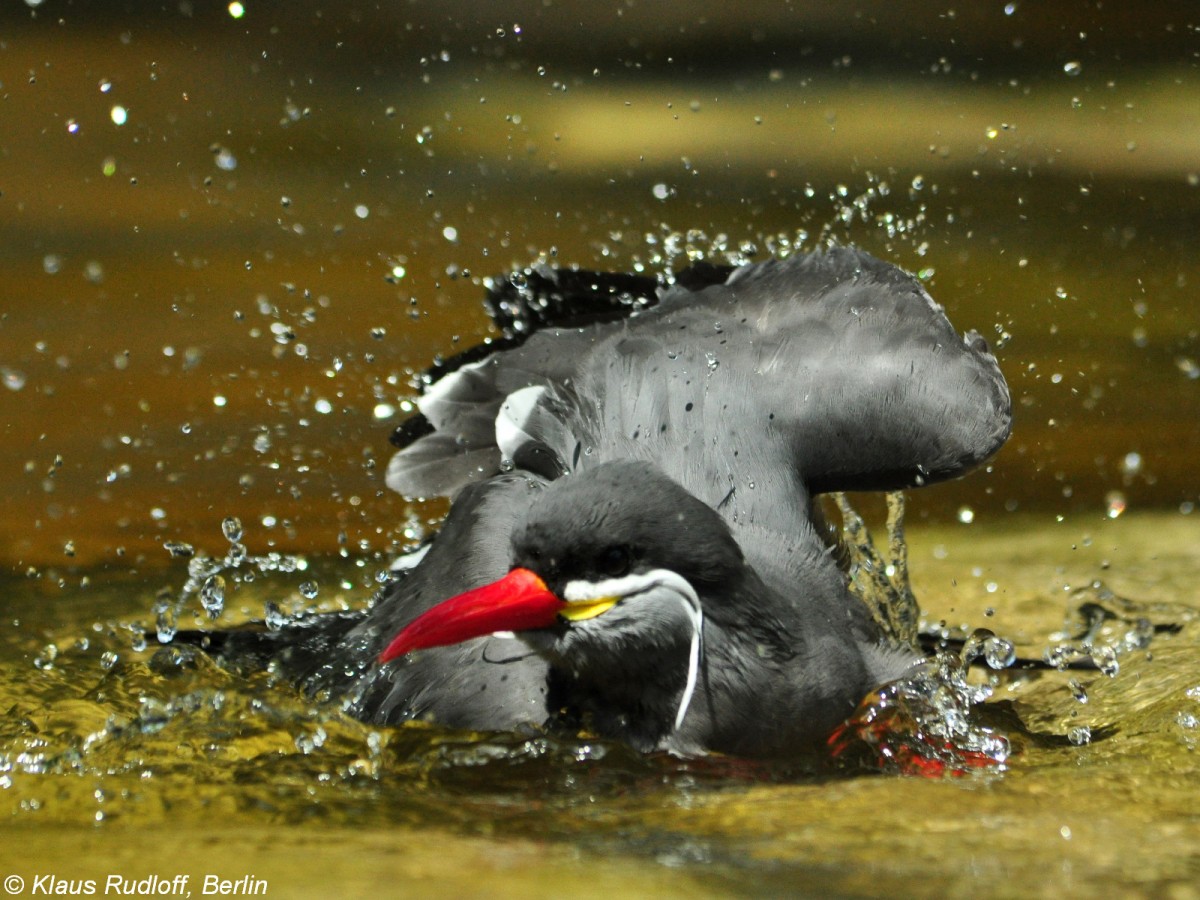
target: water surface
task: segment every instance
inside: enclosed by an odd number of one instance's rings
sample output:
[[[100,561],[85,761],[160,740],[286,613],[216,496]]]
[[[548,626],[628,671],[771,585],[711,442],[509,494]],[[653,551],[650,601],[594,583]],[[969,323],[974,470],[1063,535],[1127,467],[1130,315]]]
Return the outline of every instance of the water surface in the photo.
[[[273,897],[328,892],[497,894],[734,893],[1047,896],[1081,892],[1194,896],[1200,865],[1194,795],[1200,680],[1196,636],[1200,422],[1197,232],[1200,214],[1200,91],[1186,10],[1147,3],[1130,22],[1122,11],[1015,3],[948,12],[925,4],[861,4],[847,22],[803,6],[728,15],[715,4],[684,24],[629,5],[582,30],[575,7],[514,6],[502,21],[465,3],[379,10],[245,4],[244,13],[134,4],[129,12],[47,3],[6,11],[0,42],[0,265],[4,283],[0,322],[0,477],[8,507],[0,528],[6,627],[0,638],[0,794],[7,812],[0,873],[101,879],[112,873],[266,878]],[[680,269],[691,257],[746,259],[829,240],[854,243],[920,274],[956,324],[992,338],[1016,400],[1016,433],[985,472],[910,497],[911,572],[929,623],[997,631],[1033,657],[1071,635],[1089,598],[1126,617],[1106,622],[1105,644],[1128,649],[1145,624],[1182,626],[1119,654],[1119,672],[999,676],[995,694],[1021,719],[1004,772],[937,780],[641,757],[597,742],[368,728],[270,681],[139,648],[157,599],[179,594],[186,566],[163,548],[173,541],[224,554],[221,520],[239,517],[251,552],[303,555],[306,569],[231,586],[224,624],[261,615],[268,600],[287,610],[366,604],[389,554],[435,527],[440,506],[411,506],[382,488],[388,438],[429,359],[487,335],[479,279],[538,259],[601,268]]]

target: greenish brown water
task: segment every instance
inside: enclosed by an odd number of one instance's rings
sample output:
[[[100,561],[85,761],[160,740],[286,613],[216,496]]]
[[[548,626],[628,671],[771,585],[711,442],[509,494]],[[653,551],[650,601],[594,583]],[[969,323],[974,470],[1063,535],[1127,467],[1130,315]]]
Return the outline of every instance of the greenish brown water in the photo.
[[[1088,4],[942,6],[862,3],[847,17],[802,6],[696,7],[684,24],[641,7],[511,6],[503,18],[466,4],[413,4],[401,9],[248,4],[242,20],[214,10],[47,3],[0,17],[0,403],[4,622],[0,638],[0,797],[8,814],[0,841],[0,876],[215,875],[268,879],[271,897],[331,893],[541,895],[782,893],[836,895],[1197,895],[1200,825],[1194,802],[1200,713],[1195,460],[1200,456],[1200,112],[1192,19],[1171,3],[1098,11]],[[910,496],[911,573],[929,621],[995,630],[1035,657],[1074,625],[1079,591],[1095,581],[1133,603],[1128,618],[1183,626],[1121,656],[1117,677],[1063,673],[997,683],[1029,729],[1060,740],[1012,736],[1017,752],[1003,774],[937,781],[881,776],[832,776],[636,757],[609,745],[367,728],[257,677],[225,673],[202,658],[182,667],[132,648],[161,588],[177,592],[185,574],[162,548],[172,540],[223,553],[222,518],[241,517],[251,551],[304,554],[309,571],[242,584],[230,600],[229,620],[259,615],[267,599],[301,608],[300,581],[315,579],[324,608],[366,603],[386,554],[437,520],[438,508],[411,508],[381,486],[388,441],[415,370],[486,333],[479,278],[539,258],[594,267],[679,266],[691,254],[745,253],[828,238],[854,243],[921,274],[957,324],[994,338],[1017,405],[1016,433],[986,472]],[[1084,725],[1094,739],[1076,746],[1060,738]],[[1105,639],[1118,644],[1131,624],[1112,621]]]
[[[1016,639],[1022,654],[1037,655],[1051,633],[1073,626],[1071,592],[1098,577],[1155,621],[1184,624],[1183,631],[1121,655],[1118,676],[1070,673],[999,679],[996,698],[1010,701],[1033,733],[1060,736],[1054,742],[1012,733],[1015,753],[1006,772],[939,781],[883,776],[810,776],[762,767],[638,757],[614,746],[589,742],[455,734],[421,726],[373,730],[256,677],[231,676],[203,658],[183,669],[130,649],[131,633],[108,625],[138,616],[153,592],[128,585],[87,588],[80,621],[64,627],[45,597],[10,591],[10,614],[20,620],[3,644],[6,771],[4,797],[10,813],[7,868],[28,877],[49,872],[76,878],[214,873],[232,879],[248,874],[268,880],[272,894],[298,895],[315,883],[477,893],[622,891],[713,894],[759,890],[846,895],[933,895],[962,890],[1005,896],[1048,896],[1087,891],[1190,895],[1200,866],[1195,850],[1200,824],[1194,804],[1200,695],[1194,574],[1200,552],[1177,516],[1148,515],[1086,523],[921,529],[910,540],[917,589],[933,618],[983,624]],[[286,580],[243,589],[247,605],[284,591]],[[1093,742],[1077,747],[1060,738],[1079,725],[1092,728]],[[47,642],[60,648],[52,664],[45,663]],[[1117,623],[1108,638],[1118,641],[1129,626]]]

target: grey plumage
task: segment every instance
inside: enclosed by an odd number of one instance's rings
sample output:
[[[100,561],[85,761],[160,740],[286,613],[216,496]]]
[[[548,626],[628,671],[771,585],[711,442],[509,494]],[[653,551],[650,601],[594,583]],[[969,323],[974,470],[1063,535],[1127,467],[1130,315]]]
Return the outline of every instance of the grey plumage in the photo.
[[[641,747],[693,752],[710,748],[748,755],[776,754],[824,736],[871,686],[899,674],[916,656],[882,641],[862,604],[850,595],[809,514],[814,493],[837,490],[890,490],[958,476],[990,455],[1005,441],[1012,421],[1007,387],[987,346],[973,331],[961,338],[915,278],[858,250],[837,250],[752,265],[661,291],[655,304],[622,318],[573,327],[551,326],[441,377],[419,402],[424,427],[411,429],[388,471],[388,485],[410,496],[450,495],[453,508],[427,555],[357,623],[340,622],[336,642],[324,638],[319,655],[288,649],[291,671],[310,690],[342,694],[354,714],[383,723],[423,716],[451,726],[497,729],[584,719],[591,728]],[[689,632],[671,607],[656,611],[658,630],[643,633],[616,608],[593,621],[525,635],[525,641],[490,636],[419,652],[383,668],[374,657],[404,625],[445,598],[500,578],[538,543],[627,541],[647,528],[645,546],[659,568],[690,546],[682,565],[695,568],[706,560],[722,574],[714,583],[682,571],[704,606],[704,661],[695,695],[678,730],[673,720],[681,689],[680,655]],[[605,659],[604,678],[586,660]]]

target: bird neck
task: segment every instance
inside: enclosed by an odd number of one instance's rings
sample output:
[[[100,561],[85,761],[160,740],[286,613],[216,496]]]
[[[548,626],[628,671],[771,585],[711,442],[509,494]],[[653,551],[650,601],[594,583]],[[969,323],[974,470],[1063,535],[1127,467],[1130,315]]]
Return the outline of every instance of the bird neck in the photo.
[[[697,613],[696,630],[681,628],[656,632],[652,643],[624,647],[617,666],[611,651],[593,654],[586,645],[573,647],[568,655],[550,659],[549,709],[557,712],[558,724],[622,741],[644,752],[667,749],[688,754],[710,748],[711,701],[701,695],[738,666],[728,667],[727,653],[717,653],[717,671],[709,673],[707,645],[714,640],[728,645],[730,628],[726,625],[711,625],[705,614]],[[708,585],[708,592],[698,585],[702,607],[727,614],[750,608],[765,589],[755,573],[747,568],[718,586]],[[794,653],[788,640],[775,640],[780,625],[768,615],[749,637],[753,652],[782,660]],[[706,593],[721,600],[703,600]]]
[[[605,738],[619,740],[644,753],[665,748],[675,728],[675,720],[687,682],[688,646],[680,644],[637,655],[639,663],[619,671],[551,665],[549,675],[548,707],[556,724],[570,730],[582,730]]]

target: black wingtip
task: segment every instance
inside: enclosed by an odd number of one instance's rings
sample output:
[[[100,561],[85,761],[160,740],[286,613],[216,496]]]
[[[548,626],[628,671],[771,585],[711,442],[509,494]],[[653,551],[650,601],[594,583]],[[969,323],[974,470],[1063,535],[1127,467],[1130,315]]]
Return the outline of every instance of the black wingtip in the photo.
[[[538,331],[553,327],[568,328],[618,320],[658,304],[660,289],[668,286],[657,277],[622,272],[599,272],[583,269],[532,266],[497,277],[488,282],[484,304],[490,317],[503,336],[497,339],[491,339],[431,365],[423,374],[424,383],[431,383],[463,367],[497,352],[517,347]],[[676,274],[675,284],[694,291],[725,282],[736,267],[700,261]],[[398,428],[391,441],[401,447],[430,432],[421,430],[428,424],[413,424],[411,437],[408,421]]]
[[[494,279],[488,288],[485,304],[493,321],[506,337],[526,336],[548,327],[574,327],[595,322],[616,320],[629,315],[635,310],[656,305],[660,282],[655,277],[624,273],[600,273],[582,269],[529,267]]]
[[[398,449],[403,449],[421,438],[433,433],[436,429],[423,414],[418,412],[397,426],[390,436],[389,442]]]
[[[713,285],[724,284],[737,267],[725,264],[716,264],[703,261],[698,261],[689,267],[677,273],[675,277],[675,284],[695,292]]]

